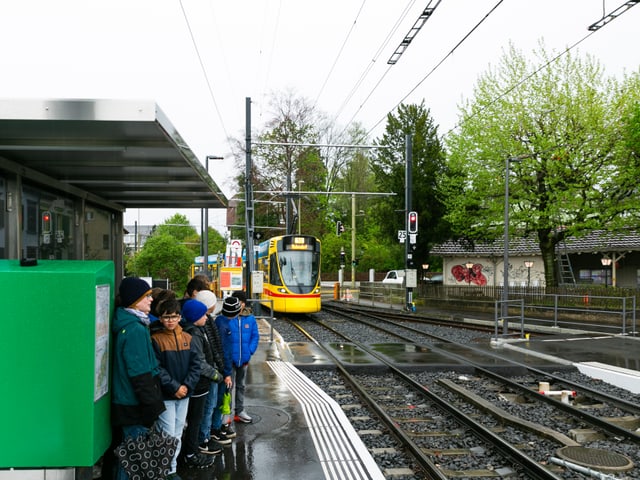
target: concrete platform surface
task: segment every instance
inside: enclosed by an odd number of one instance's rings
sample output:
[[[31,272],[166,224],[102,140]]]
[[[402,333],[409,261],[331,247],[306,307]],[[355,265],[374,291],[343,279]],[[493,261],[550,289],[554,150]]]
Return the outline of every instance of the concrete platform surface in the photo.
[[[339,405],[324,393],[294,366],[280,358],[279,339],[271,341],[269,329],[260,323],[261,339],[258,350],[252,359],[248,370],[245,397],[245,409],[253,420],[251,424],[234,424],[237,435],[230,446],[225,447],[222,454],[217,455],[214,466],[204,469],[178,468],[178,474],[185,480],[287,480],[360,479],[383,480],[384,477]]]
[[[640,338],[632,336],[593,334],[585,335],[560,334],[547,337],[540,337],[529,340],[520,340],[504,342],[501,346],[506,350],[523,353],[529,355],[573,365],[581,372],[593,378],[597,378],[637,394],[640,393]]]

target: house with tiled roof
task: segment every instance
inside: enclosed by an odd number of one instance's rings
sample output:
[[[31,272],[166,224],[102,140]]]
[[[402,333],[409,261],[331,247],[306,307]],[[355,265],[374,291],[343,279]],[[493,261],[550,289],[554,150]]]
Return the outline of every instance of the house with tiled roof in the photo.
[[[123,241],[126,254],[134,253],[140,250],[144,245],[146,241],[150,236],[155,226],[148,225],[139,225],[125,225],[124,230]]]
[[[562,279],[561,283],[588,284],[634,288],[640,287],[640,236],[634,231],[619,233],[612,233],[604,231],[595,231],[580,237],[569,237],[558,245],[556,258]],[[500,239],[490,243],[474,243],[466,241],[450,241],[434,246],[429,255],[443,257],[443,281],[444,285],[495,286],[502,286],[504,275],[504,241]],[[545,287],[544,269],[540,249],[534,236],[525,238],[512,238],[509,243],[508,259],[509,267],[508,275],[510,287]]]

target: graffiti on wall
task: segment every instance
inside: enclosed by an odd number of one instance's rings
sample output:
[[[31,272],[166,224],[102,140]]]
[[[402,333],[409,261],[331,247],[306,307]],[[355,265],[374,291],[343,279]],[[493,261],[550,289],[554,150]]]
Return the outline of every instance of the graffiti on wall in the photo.
[[[487,278],[482,271],[483,265],[479,263],[475,263],[470,269],[465,265],[456,265],[451,268],[451,272],[456,281],[462,283],[472,284],[480,286],[485,286],[487,283]]]

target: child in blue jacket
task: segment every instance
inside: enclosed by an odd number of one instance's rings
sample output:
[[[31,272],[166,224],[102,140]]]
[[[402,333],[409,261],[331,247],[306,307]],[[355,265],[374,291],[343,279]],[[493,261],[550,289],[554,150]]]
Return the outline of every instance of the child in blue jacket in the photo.
[[[235,416],[233,420],[237,423],[251,423],[252,419],[245,410],[244,404],[246,377],[249,363],[251,358],[257,349],[259,342],[259,333],[255,317],[252,313],[251,309],[246,306],[246,296],[244,291],[237,291],[231,296],[239,300],[240,306],[240,311],[238,316],[230,322],[233,348],[232,353],[234,392],[233,399]]]

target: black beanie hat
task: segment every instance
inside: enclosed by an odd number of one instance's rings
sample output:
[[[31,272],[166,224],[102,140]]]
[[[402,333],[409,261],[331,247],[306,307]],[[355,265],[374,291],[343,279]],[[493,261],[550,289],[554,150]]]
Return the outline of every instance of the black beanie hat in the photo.
[[[151,293],[151,288],[146,281],[138,277],[125,277],[122,281],[119,287],[119,292],[121,304],[124,307],[131,307],[137,304],[145,296]]]
[[[240,290],[233,292],[232,296],[239,299],[242,302],[246,303],[246,295],[244,291]]]
[[[221,314],[227,317],[232,318],[236,316],[240,312],[241,308],[241,304],[238,298],[231,296],[225,298],[223,304]]]

